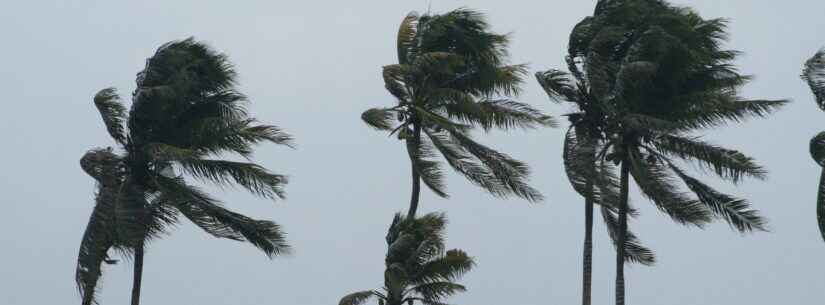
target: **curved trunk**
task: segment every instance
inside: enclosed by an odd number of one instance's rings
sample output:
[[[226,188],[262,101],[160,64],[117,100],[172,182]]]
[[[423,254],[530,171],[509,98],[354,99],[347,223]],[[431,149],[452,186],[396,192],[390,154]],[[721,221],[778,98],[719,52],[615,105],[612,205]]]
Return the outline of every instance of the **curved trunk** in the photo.
[[[415,217],[418,208],[420,196],[421,180],[420,175],[416,167],[414,159],[416,158],[413,151],[409,150],[411,145],[408,144],[408,153],[410,157],[411,164],[412,180],[412,188],[411,195],[410,204],[407,216],[408,219],[411,219]],[[414,128],[412,138],[406,141],[412,141],[414,145],[411,147],[418,147],[420,143],[421,133],[421,128],[419,124],[414,124]]]
[[[583,305],[591,305],[592,269],[592,242],[593,214],[594,204],[592,199],[593,187],[589,181],[587,185],[587,195],[585,199],[585,232],[583,256],[583,279],[582,302]]]
[[[615,289],[616,305],[625,305],[625,300],[624,266],[625,247],[627,236],[627,220],[628,202],[629,180],[629,169],[627,159],[621,161],[621,190],[618,215],[619,224],[617,245],[616,268],[616,278]]]
[[[140,295],[142,276],[143,268],[144,250],[144,246],[141,242],[135,250],[133,281],[132,294],[131,305],[139,305],[140,301]]]

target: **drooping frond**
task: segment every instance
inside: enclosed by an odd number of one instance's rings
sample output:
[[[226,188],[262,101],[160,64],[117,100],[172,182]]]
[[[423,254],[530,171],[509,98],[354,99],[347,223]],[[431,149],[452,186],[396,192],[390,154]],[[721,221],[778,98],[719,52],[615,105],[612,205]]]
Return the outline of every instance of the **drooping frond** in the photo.
[[[699,201],[707,206],[716,216],[725,220],[734,228],[739,231],[744,233],[756,230],[761,231],[767,231],[767,221],[761,217],[758,211],[750,208],[750,203],[744,199],[735,198],[729,195],[717,191],[701,181],[686,174],[684,171],[672,164],[668,164],[671,168],[685,183],[692,192],[697,195]]]
[[[805,63],[805,67],[803,71],[802,78],[807,82],[815,97],[816,104],[822,109],[825,110],[825,49],[818,52]]]
[[[643,195],[652,200],[660,210],[669,216],[678,223],[693,225],[701,227],[708,223],[711,219],[709,210],[697,200],[692,198],[686,193],[679,190],[673,178],[663,166],[663,165],[649,162],[636,153],[630,153],[629,159],[631,164],[630,169],[631,175],[634,179],[641,190]]]
[[[376,296],[376,292],[369,290],[371,291],[363,291],[350,294],[343,297],[341,299],[339,302],[339,305],[359,305],[363,304],[371,298]]]
[[[438,162],[434,159],[436,156],[431,145],[422,138],[415,139],[414,137],[406,140],[409,155],[413,168],[420,176],[425,185],[433,191],[437,195],[444,198],[448,197],[442,171]]]
[[[626,237],[624,248],[625,252],[625,261],[641,264],[647,266],[651,266],[655,264],[656,260],[655,255],[652,250],[643,246],[638,238],[634,233],[627,229],[625,239]],[[602,217],[607,229],[608,234],[613,242],[614,247],[618,247],[618,240],[619,224],[617,212],[615,208],[606,205],[602,205],[600,209]]]
[[[691,161],[711,170],[716,174],[722,178],[730,180],[735,183],[739,182],[743,176],[764,179],[766,175],[766,171],[751,158],[738,151],[726,149],[697,139],[672,135],[664,135],[656,138],[653,148],[668,156],[672,156]]]
[[[751,118],[763,118],[777,111],[789,102],[786,100],[745,100],[741,99],[729,92],[702,92],[674,98],[674,103],[681,104],[688,104],[692,106],[684,112],[677,115],[675,119],[681,123],[696,129],[722,126],[732,122],[735,123],[743,122]]]
[[[825,167],[825,132],[821,132],[811,140],[809,148],[810,148],[810,152],[811,156],[815,162],[821,166]]]
[[[122,251],[129,251],[117,239],[114,215],[115,203],[117,188],[103,187],[98,193],[94,209],[86,227],[81,243],[78,255],[75,279],[82,298],[82,305],[88,305],[96,303],[95,297],[97,284],[101,276],[101,267],[103,263],[113,263],[117,261],[109,259],[108,252],[111,248],[115,247]]]
[[[261,250],[269,257],[289,253],[290,249],[280,226],[270,221],[256,220],[223,208],[219,201],[212,198],[195,187],[188,185],[180,178],[156,177],[162,196],[159,200],[163,205],[167,205],[175,208],[184,216],[206,232],[216,237],[249,242]]]
[[[385,108],[372,108],[362,113],[361,117],[364,122],[371,127],[380,130],[391,131],[393,128],[393,120],[395,119],[396,115],[395,111]]]
[[[471,154],[461,145],[455,142],[451,136],[446,131],[436,131],[428,129],[423,129],[435,148],[439,151],[449,165],[456,171],[463,175],[474,184],[478,185],[497,197],[505,197],[510,191],[492,174],[488,168],[484,166]]]
[[[541,86],[550,99],[557,102],[577,102],[581,100],[580,94],[569,74],[559,70],[549,70],[542,72],[537,72],[535,76]]]
[[[178,161],[187,174],[206,181],[227,185],[237,184],[256,195],[271,199],[279,198],[283,199],[285,195],[283,187],[288,181],[286,176],[271,173],[266,169],[254,163],[235,162],[220,160],[190,159]]]
[[[418,14],[415,12],[410,12],[404,19],[399,27],[397,38],[397,45],[398,59],[399,63],[404,64],[409,63],[411,58],[415,58],[417,49],[416,42],[418,19]]]
[[[107,88],[98,92],[94,98],[94,103],[102,118],[109,134],[114,140],[121,144],[126,144],[126,134],[124,128],[124,123],[126,119],[126,108],[120,101],[120,99],[115,88]]]
[[[465,252],[459,249],[454,249],[448,251],[442,256],[424,263],[420,268],[420,271],[416,273],[412,280],[414,284],[419,284],[440,281],[458,281],[462,276],[473,268],[475,264],[472,258],[468,256]]]
[[[409,289],[409,291],[420,295],[425,299],[434,300],[438,301],[456,294],[467,290],[465,286],[451,282],[441,281],[438,282],[430,282],[414,286]]]

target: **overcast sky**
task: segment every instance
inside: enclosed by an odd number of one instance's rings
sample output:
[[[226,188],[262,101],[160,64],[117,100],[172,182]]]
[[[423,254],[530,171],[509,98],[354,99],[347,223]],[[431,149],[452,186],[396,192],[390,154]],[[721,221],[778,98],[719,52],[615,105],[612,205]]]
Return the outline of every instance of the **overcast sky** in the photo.
[[[395,36],[399,22],[409,10],[427,11],[428,1],[41,1],[9,1],[0,12],[2,108],[0,112],[0,190],[3,206],[0,221],[0,305],[80,303],[73,278],[78,245],[93,204],[94,181],[82,172],[77,161],[88,148],[113,146],[91,101],[100,88],[115,86],[127,97],[134,88],[134,76],[161,43],[193,36],[227,53],[239,72],[241,90],[253,99],[252,113],[261,120],[282,127],[297,137],[298,150],[263,145],[256,156],[261,165],[291,176],[287,200],[272,204],[235,190],[211,189],[234,210],[283,224],[296,251],[292,256],[271,260],[250,245],[213,238],[185,222],[168,237],[148,246],[144,276],[143,304],[259,305],[264,304],[330,305],[349,292],[380,287],[383,282],[384,235],[394,212],[407,209],[410,167],[401,142],[366,127],[358,116],[366,108],[394,104],[380,77],[381,65],[396,63]],[[772,232],[740,236],[722,223],[700,230],[675,225],[634,191],[633,196],[643,215],[630,225],[658,255],[656,267],[630,266],[626,272],[629,303],[636,305],[765,304],[818,304],[825,298],[825,247],[815,225],[815,196],[820,168],[809,158],[808,142],[825,124],[799,74],[804,60],[825,44],[825,2],[817,0],[685,0],[673,2],[691,6],[707,18],[730,18],[731,48],[745,52],[738,62],[743,72],[757,76],[742,94],[754,98],[789,98],[795,102],[773,117],[708,132],[705,138],[751,154],[771,171],[768,181],[750,181],[734,187],[709,177],[712,185],[749,198],[770,220]],[[531,182],[546,195],[547,201],[536,205],[519,200],[497,200],[454,174],[448,177],[450,200],[438,199],[425,189],[421,209],[449,213],[448,246],[466,249],[479,265],[463,279],[470,291],[449,301],[455,304],[577,304],[580,298],[583,203],[566,182],[561,160],[563,128],[479,135],[480,141],[528,162],[535,170]],[[529,64],[532,72],[562,66],[570,28],[592,12],[595,1],[441,1],[432,1],[431,11],[440,12],[465,6],[486,12],[495,31],[512,33],[512,62]],[[596,221],[593,304],[607,304],[613,300],[614,252],[602,224]],[[125,263],[106,268],[100,298],[103,304],[127,304],[131,285],[131,264]],[[520,99],[555,115],[568,111],[564,105],[552,105],[531,77]]]

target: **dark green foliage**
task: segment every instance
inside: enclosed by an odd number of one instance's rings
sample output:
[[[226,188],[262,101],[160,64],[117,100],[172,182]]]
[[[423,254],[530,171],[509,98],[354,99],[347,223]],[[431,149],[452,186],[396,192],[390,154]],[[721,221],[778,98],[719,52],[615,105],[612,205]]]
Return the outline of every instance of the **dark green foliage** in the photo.
[[[447,196],[440,164],[435,159],[439,153],[451,167],[475,184],[500,197],[514,195],[532,201],[542,200],[540,193],[527,184],[528,170],[526,165],[506,155],[478,143],[470,137],[470,132],[479,128],[485,131],[493,129],[533,128],[553,125],[552,119],[526,104],[512,100],[519,92],[526,69],[523,65],[506,64],[508,37],[490,32],[482,14],[471,10],[460,9],[439,15],[418,15],[412,12],[403,21],[399,29],[397,41],[399,63],[383,67],[383,76],[386,88],[397,100],[397,105],[390,108],[376,108],[365,111],[362,115],[364,122],[375,129],[387,131],[406,141],[414,171],[428,187],[441,197]]]
[[[445,250],[444,237],[446,218],[443,214],[432,213],[416,218],[404,218],[400,214],[396,215],[386,237],[388,249],[385,261],[385,283],[383,289],[358,292],[345,296],[340,300],[339,305],[359,305],[374,297],[379,299],[380,304],[393,305],[400,305],[418,301],[426,305],[440,305],[447,298],[457,293],[465,291],[465,287],[455,282],[472,269],[474,262],[464,251],[457,249]]]
[[[806,62],[802,77],[808,84],[814,95],[816,103],[821,109],[825,110],[825,50],[821,50],[813,57]],[[825,131],[814,137],[810,143],[810,151],[811,155],[817,164],[824,167],[820,181],[817,203],[817,216],[819,228],[823,239],[825,239]]]
[[[105,153],[112,162],[92,166],[84,165],[84,170],[98,180],[100,187],[96,206],[85,235],[78,260],[78,285],[86,305],[92,302],[95,287],[100,274],[100,262],[106,260],[108,248],[120,249],[127,254],[144,247],[145,243],[168,233],[179,221],[182,216],[213,236],[252,243],[270,257],[289,251],[280,227],[271,221],[255,220],[225,209],[220,202],[186,182],[186,177],[223,186],[238,185],[255,195],[271,199],[284,198],[283,186],[287,181],[285,176],[272,173],[251,161],[254,145],[266,142],[291,146],[292,137],[274,126],[258,124],[246,111],[246,97],[235,89],[235,73],[226,56],[191,38],[165,44],[147,61],[146,66],[137,76],[137,88],[132,96],[132,104],[128,117],[113,88],[105,89],[96,95],[95,103],[112,138],[123,147],[122,157],[110,152]],[[115,173],[101,180],[98,168],[104,168]],[[248,160],[244,162],[216,159],[233,155]]]

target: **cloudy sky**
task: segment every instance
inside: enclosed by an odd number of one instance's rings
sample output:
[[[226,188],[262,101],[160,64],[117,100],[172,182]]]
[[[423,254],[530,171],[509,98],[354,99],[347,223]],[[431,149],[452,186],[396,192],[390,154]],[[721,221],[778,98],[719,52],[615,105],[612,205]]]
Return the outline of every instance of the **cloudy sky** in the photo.
[[[562,66],[567,36],[573,25],[592,11],[595,0],[503,1],[318,1],[41,1],[8,2],[0,12],[3,108],[0,114],[2,212],[0,216],[0,305],[80,303],[73,279],[78,244],[93,204],[93,181],[82,173],[77,161],[88,148],[112,145],[92,104],[92,95],[101,88],[115,86],[126,96],[134,89],[134,77],[157,46],[168,41],[193,36],[228,54],[239,70],[241,90],[253,99],[252,111],[260,120],[281,126],[297,136],[298,150],[263,145],[256,156],[260,164],[291,177],[286,201],[272,203],[232,190],[213,189],[232,208],[258,218],[272,219],[286,227],[295,255],[269,260],[252,246],[212,238],[186,222],[164,240],[152,243],[147,252],[143,292],[143,304],[257,305],[262,304],[330,305],[349,292],[380,287],[382,280],[385,232],[394,212],[406,209],[409,189],[408,162],[400,142],[365,127],[358,115],[369,107],[393,104],[380,79],[381,66],[395,62],[394,41],[398,23],[411,10],[440,12],[464,6],[486,12],[496,32],[513,32],[512,62],[530,64],[531,72]],[[814,0],[776,1],[762,0],[673,1],[694,8],[704,16],[730,18],[731,47],[745,52],[738,62],[743,72],[757,76],[742,95],[755,98],[789,98],[795,102],[772,118],[707,132],[706,139],[750,153],[772,172],[768,181],[750,181],[735,187],[711,179],[713,186],[748,197],[771,221],[772,232],[741,236],[722,223],[700,230],[676,225],[633,192],[643,216],[631,224],[646,244],[657,251],[659,262],[655,267],[631,266],[627,270],[628,302],[638,305],[757,304],[821,304],[825,287],[825,247],[815,226],[815,193],[819,171],[807,152],[808,140],[825,127],[825,113],[818,111],[799,75],[803,61],[825,44],[825,2]],[[422,210],[447,212],[450,218],[448,246],[463,248],[476,258],[479,266],[463,279],[470,291],[450,301],[456,304],[576,304],[580,299],[583,202],[569,187],[560,162],[563,128],[523,132],[479,134],[481,141],[530,163],[535,171],[531,181],[548,199],[535,205],[519,200],[497,200],[453,174],[449,179],[450,200],[439,199],[424,191]],[[613,299],[613,251],[603,226],[597,222],[595,238],[594,304],[606,304]],[[100,296],[104,304],[127,304],[131,282],[131,265],[126,263],[106,268]],[[531,78],[521,99],[555,115],[567,111],[565,106],[551,104]]]

